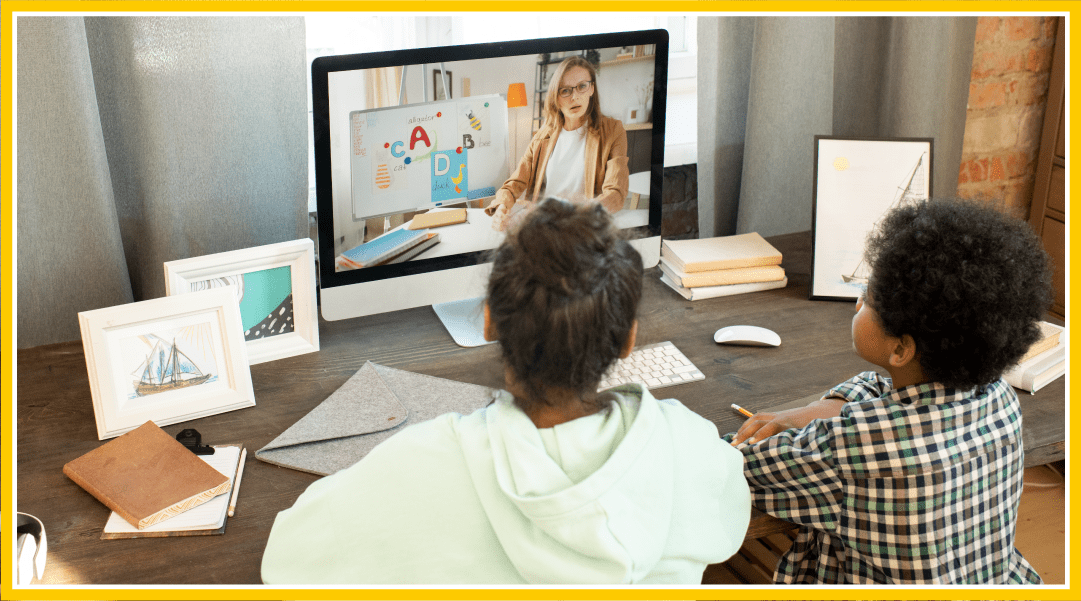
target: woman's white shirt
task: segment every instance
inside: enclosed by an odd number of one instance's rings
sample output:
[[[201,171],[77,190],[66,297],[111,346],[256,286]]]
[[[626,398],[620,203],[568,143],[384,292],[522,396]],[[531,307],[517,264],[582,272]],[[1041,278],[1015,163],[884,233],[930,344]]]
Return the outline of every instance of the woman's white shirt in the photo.
[[[585,180],[585,160],[586,126],[584,125],[573,131],[561,131],[549,157],[545,171],[545,180],[543,188],[546,196],[554,196],[570,200],[574,200],[580,198],[584,192]]]

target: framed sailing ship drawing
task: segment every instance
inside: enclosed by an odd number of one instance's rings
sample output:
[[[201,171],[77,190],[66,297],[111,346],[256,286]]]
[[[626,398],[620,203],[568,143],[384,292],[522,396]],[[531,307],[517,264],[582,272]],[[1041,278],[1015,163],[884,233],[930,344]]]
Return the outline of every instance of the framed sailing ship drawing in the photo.
[[[812,229],[812,256],[810,298],[814,300],[856,300],[865,288],[869,273],[864,258],[865,242],[884,215],[893,208],[929,198],[932,190],[932,139],[863,139],[827,136],[815,136]]]
[[[78,313],[99,439],[118,436],[151,420],[161,426],[251,406],[255,403],[245,343],[240,328],[240,316],[233,288],[223,287],[201,291],[184,297],[167,297]]]
[[[319,350],[318,321],[315,293],[314,244],[310,238],[168,262],[164,264],[167,295],[172,296],[208,289],[230,286],[234,290],[242,321],[241,331],[246,342],[249,362],[252,365]]]

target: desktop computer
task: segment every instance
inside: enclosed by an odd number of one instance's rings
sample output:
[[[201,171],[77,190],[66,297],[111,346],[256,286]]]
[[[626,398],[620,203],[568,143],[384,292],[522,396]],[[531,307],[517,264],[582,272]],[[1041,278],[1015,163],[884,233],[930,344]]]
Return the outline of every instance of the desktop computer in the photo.
[[[649,181],[649,195],[636,204],[630,201],[613,215],[651,268],[659,260],[668,40],[665,30],[651,30],[321,57],[312,63],[313,120],[319,241],[321,314],[328,321],[431,305],[461,345],[481,344],[479,306],[490,270],[489,254],[504,238],[484,209],[517,165],[535,132],[544,124],[542,106],[554,71],[567,57],[580,56],[594,65],[601,113],[620,120],[634,134],[632,170]],[[420,226],[420,215],[438,222],[432,227]]]

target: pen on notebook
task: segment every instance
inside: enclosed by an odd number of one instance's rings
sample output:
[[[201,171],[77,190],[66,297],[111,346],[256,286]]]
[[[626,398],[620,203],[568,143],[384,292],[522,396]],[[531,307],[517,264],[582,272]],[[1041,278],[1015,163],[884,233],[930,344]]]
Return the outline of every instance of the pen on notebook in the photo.
[[[246,456],[246,447],[242,451],[240,458],[239,465],[232,489],[232,494],[228,509],[228,516],[231,517],[234,515],[236,505],[238,497],[239,488],[244,468]]]
[[[747,410],[736,404],[731,404],[731,408],[738,412],[747,418],[753,417],[753,414]]]

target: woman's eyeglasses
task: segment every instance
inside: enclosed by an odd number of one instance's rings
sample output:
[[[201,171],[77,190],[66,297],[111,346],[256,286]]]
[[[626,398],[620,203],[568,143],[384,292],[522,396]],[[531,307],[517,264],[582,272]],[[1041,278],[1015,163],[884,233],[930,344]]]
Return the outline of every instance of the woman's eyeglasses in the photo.
[[[574,92],[581,94],[587,93],[590,89],[593,83],[590,79],[579,83],[573,87],[567,87],[559,88],[558,93],[561,98],[570,98]]]

